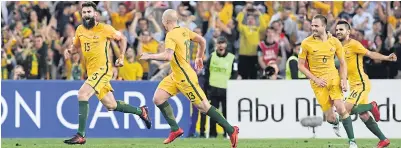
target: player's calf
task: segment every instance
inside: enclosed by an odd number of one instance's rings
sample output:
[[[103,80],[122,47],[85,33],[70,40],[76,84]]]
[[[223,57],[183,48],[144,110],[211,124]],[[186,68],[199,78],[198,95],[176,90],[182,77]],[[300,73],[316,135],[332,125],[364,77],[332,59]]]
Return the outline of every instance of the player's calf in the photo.
[[[362,112],[364,113],[360,113],[359,115],[361,119],[369,130],[374,134],[380,139],[380,141],[378,145],[386,145],[388,141],[388,145],[389,143],[389,141],[388,140],[381,131],[377,124],[374,120],[369,114],[368,112]]]
[[[86,122],[88,117],[89,107],[88,99],[95,93],[95,90],[88,84],[84,83],[78,92],[79,112],[79,116],[78,114],[79,119],[79,123],[77,135],[80,135],[81,137],[85,137]],[[73,138],[66,141],[67,142],[74,143],[77,139],[76,135],[74,139],[74,136]],[[79,136],[78,139],[79,140]],[[77,142],[79,143],[81,142]]]
[[[339,100],[334,100],[334,106],[335,106],[337,111],[341,117],[344,128],[346,131],[348,138],[350,142],[354,142],[355,141],[354,136],[352,123],[352,119],[351,119],[349,114],[346,109],[344,104],[341,99],[337,99]]]
[[[179,135],[177,134],[172,132],[177,132],[180,129],[175,119],[175,118],[172,107],[171,106],[167,101],[171,96],[168,92],[162,89],[158,88],[154,94],[153,100],[154,104],[158,107],[162,114],[165,119],[170,126],[172,133],[171,134],[175,135]],[[175,137],[174,135],[173,137]]]
[[[368,112],[362,112],[364,113],[360,113],[359,116],[362,121],[365,122],[369,120],[370,116]]]

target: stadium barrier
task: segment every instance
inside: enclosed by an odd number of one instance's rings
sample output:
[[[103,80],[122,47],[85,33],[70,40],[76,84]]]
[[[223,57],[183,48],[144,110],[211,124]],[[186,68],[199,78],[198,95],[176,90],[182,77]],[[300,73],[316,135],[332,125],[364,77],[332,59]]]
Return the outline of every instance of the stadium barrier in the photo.
[[[240,126],[241,130],[240,138],[305,138],[312,137],[312,130],[301,126],[298,120],[307,116],[319,116],[323,115],[307,80],[279,81],[252,81],[242,80],[240,81],[229,81],[228,89],[227,116],[230,123]],[[1,87],[1,133],[3,138],[14,138],[67,137],[76,132],[78,120],[78,105],[76,96],[83,81],[33,81],[1,81]],[[99,102],[95,96],[90,100],[90,110],[87,125],[87,135],[91,137],[104,137],[115,138],[119,137],[132,138],[137,137],[150,138],[165,137],[169,131],[169,127],[157,107],[153,105],[152,97],[158,82],[141,81],[137,82],[126,82],[116,81],[111,83],[115,91],[114,95],[118,100],[122,100],[134,106],[147,105],[153,122],[152,129],[148,130],[143,123],[137,116],[115,112],[108,112]],[[380,106],[381,120],[378,124],[388,138],[401,138],[401,107],[401,80],[372,80],[372,88],[369,101],[376,100]],[[190,108],[189,101],[181,94],[173,97],[169,101],[173,108],[179,124],[184,130],[188,131],[190,119]],[[354,133],[357,138],[375,138],[360,120],[353,116],[354,121]],[[331,125],[326,123],[316,129],[316,138],[337,138],[332,131]],[[346,137],[345,131],[341,130],[343,137]]]
[[[311,88],[308,80],[296,80],[288,81],[284,80],[278,81],[260,81],[244,80],[242,81],[229,81],[227,98],[227,118],[229,122],[240,127],[241,132],[239,135],[240,138],[308,138],[313,136],[312,129],[301,126],[299,122],[303,117],[310,116],[317,116],[324,117]],[[385,135],[389,138],[401,138],[401,80],[371,80],[372,88],[369,97],[369,102],[374,100],[378,103],[381,114],[381,121],[377,123]],[[353,122],[355,137],[360,138],[375,138],[375,136],[369,131],[361,120],[353,115],[352,118],[355,122]],[[316,128],[316,138],[338,138],[332,130],[332,126],[325,122],[321,126]],[[342,126],[341,133],[342,137],[346,137],[345,131]],[[350,93],[349,91],[343,95],[345,97]]]
[[[38,138],[47,137],[51,138],[64,137],[68,137],[76,133],[78,126],[78,103],[77,98],[78,90],[84,81],[42,81],[30,80],[28,81],[1,81],[1,136],[4,138]],[[112,138],[121,137],[129,138],[131,137],[154,138],[167,136],[170,130],[169,126],[162,116],[159,109],[153,104],[153,95],[158,83],[146,81],[132,82],[128,82],[116,81],[111,83],[115,91],[114,94],[116,98],[132,105],[137,106],[148,105],[153,124],[150,130],[146,129],[145,125],[138,116],[114,112],[108,112],[102,105],[94,95],[88,103],[90,108],[87,123],[87,137],[108,137]],[[175,112],[176,119],[180,126],[187,132],[189,128],[190,116],[189,112],[190,103],[182,94],[171,98],[169,101]]]

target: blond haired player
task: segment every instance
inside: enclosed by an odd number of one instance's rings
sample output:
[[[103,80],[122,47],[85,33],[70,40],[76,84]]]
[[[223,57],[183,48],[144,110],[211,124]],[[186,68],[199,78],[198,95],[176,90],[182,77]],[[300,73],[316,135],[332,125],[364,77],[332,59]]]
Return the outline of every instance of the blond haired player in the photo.
[[[166,144],[170,143],[183,134],[183,130],[177,125],[171,106],[167,101],[170,97],[175,95],[181,91],[190,101],[196,105],[201,112],[205,113],[219,124],[227,131],[230,136],[231,143],[231,147],[236,148],[237,145],[239,129],[235,126],[231,126],[215,107],[211,106],[205,94],[198,83],[197,75],[190,65],[190,42],[194,41],[200,44],[200,48],[197,53],[197,57],[195,61],[195,66],[197,70],[201,70],[203,67],[203,59],[205,48],[205,39],[199,35],[186,28],[178,27],[177,22],[178,18],[176,10],[168,9],[163,13],[162,22],[165,28],[168,32],[165,39],[165,52],[153,54],[144,53],[141,57],[141,59],[168,60],[170,62],[172,73],[163,79],[160,83],[154,95],[154,102],[160,110],[170,126],[171,130],[169,137],[163,142]]]
[[[358,114],[361,119],[365,124],[368,129],[380,139],[380,141],[377,145],[377,148],[387,147],[391,143],[383,134],[378,126],[376,122],[380,121],[380,113],[376,102],[374,101],[368,104],[368,95],[371,89],[371,84],[368,75],[364,73],[363,62],[363,57],[367,56],[372,59],[388,61],[396,61],[397,59],[396,55],[393,53],[388,56],[385,56],[381,54],[376,52],[372,52],[368,50],[359,42],[349,37],[351,27],[348,22],[342,20],[337,23],[336,28],[336,35],[338,39],[342,42],[344,48],[345,54],[348,70],[348,79],[350,86],[351,93],[346,99],[346,104],[345,104],[347,111],[353,114]],[[374,119],[369,115],[368,111],[370,111],[374,117]]]
[[[354,148],[358,147],[355,143],[351,118],[344,105],[343,98],[343,91],[347,90],[346,86],[347,78],[347,68],[341,43],[337,38],[333,37],[326,32],[327,19],[322,15],[315,15],[311,23],[313,34],[302,41],[299,56],[299,61],[298,66],[300,71],[306,75],[310,80],[311,86],[328,122],[335,125],[339,125],[338,120],[334,114],[332,107],[335,106],[337,113],[341,116],[343,125],[347,133],[349,141],[350,148]],[[337,70],[334,63],[334,56],[336,55],[340,62],[340,71]],[[304,66],[307,60],[309,67]]]
[[[78,92],[79,110],[79,126],[77,134],[73,137],[64,141],[67,144],[86,144],[85,133],[86,121],[88,116],[89,108],[88,99],[95,94],[105,107],[110,111],[116,111],[135,114],[141,117],[149,130],[151,126],[151,121],[148,115],[148,111],[146,106],[139,107],[134,107],[127,104],[122,101],[116,101],[113,94],[113,89],[110,84],[113,72],[112,71],[112,66],[111,57],[109,56],[110,50],[110,40],[115,40],[120,41],[120,46],[122,50],[121,54],[116,62],[116,66],[123,66],[124,56],[127,42],[125,37],[119,32],[109,25],[96,22],[95,17],[97,16],[96,9],[96,4],[92,2],[86,2],[82,4],[82,10],[83,24],[77,28],[72,47],[64,52],[66,59],[73,53],[82,53],[86,64],[88,78],[79,90]]]

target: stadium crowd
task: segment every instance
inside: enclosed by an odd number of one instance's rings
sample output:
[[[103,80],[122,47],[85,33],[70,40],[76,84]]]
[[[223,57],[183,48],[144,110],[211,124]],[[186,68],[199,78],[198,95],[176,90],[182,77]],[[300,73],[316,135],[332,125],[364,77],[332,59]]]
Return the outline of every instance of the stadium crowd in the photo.
[[[234,54],[239,63],[238,68],[239,79],[284,79],[298,70],[291,60],[297,60],[293,56],[297,57],[301,41],[311,34],[310,22],[313,15],[320,14],[327,16],[328,22],[327,30],[335,36],[335,27],[337,22],[342,19],[348,20],[353,28],[350,36],[362,43],[368,49],[386,55],[394,53],[401,58],[401,5],[399,1],[385,2],[361,1],[355,2],[349,1],[323,2],[317,1],[309,2],[305,1],[291,2],[211,2],[181,2],[177,1],[163,2],[139,2],[129,1],[125,2],[97,2],[98,10],[97,21],[109,24],[126,35],[128,42],[125,65],[119,68],[114,67],[114,80],[134,81],[139,80],[160,80],[170,72],[169,63],[162,61],[145,61],[139,60],[138,55],[144,52],[156,53],[164,50],[163,40],[165,35],[165,31],[161,22],[161,16],[164,10],[171,8],[178,10],[180,17],[179,26],[186,27],[203,36],[207,42],[205,61],[214,50],[218,38],[222,36],[227,39],[227,50]],[[23,1],[2,1],[1,23],[2,27],[2,54],[1,63],[2,79],[39,79],[52,80],[56,79],[77,80],[85,79],[85,68],[79,54],[75,54],[70,60],[65,60],[63,56],[64,50],[71,46],[76,27],[81,24],[81,2],[50,1],[46,2],[38,1],[33,2]],[[395,63],[386,62],[364,59],[366,73],[373,79],[388,79],[401,78],[401,60]],[[191,60],[195,60],[198,44],[190,44]],[[113,42],[111,47],[115,53],[119,51],[117,43]],[[266,69],[274,69],[274,73],[266,73]]]

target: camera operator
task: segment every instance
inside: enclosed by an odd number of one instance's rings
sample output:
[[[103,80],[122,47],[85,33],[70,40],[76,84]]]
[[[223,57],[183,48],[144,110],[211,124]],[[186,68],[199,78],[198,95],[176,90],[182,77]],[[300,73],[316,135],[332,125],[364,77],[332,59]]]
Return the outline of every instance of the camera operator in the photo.
[[[210,57],[207,61],[205,68],[205,87],[207,95],[210,100],[212,105],[218,107],[221,102],[222,106],[222,112],[224,117],[226,117],[226,93],[227,83],[229,79],[236,79],[238,75],[237,72],[237,64],[235,60],[235,55],[227,51],[227,39],[221,35],[217,40],[216,46],[216,50],[212,53]],[[217,136],[216,127],[216,121],[210,120],[209,137],[213,138]],[[205,125],[200,125],[203,126]]]
[[[266,36],[265,40],[261,41],[258,45],[257,54],[258,52],[258,62],[260,66],[261,70],[260,75],[259,75],[261,79],[277,79],[277,75],[279,71],[278,65],[279,63],[277,62],[281,61],[281,55],[283,46],[280,46],[280,44],[278,40],[278,38],[275,38],[277,35],[274,28],[270,27],[269,26],[266,30],[265,34]]]
[[[263,70],[262,68],[262,72],[260,78],[261,79],[266,79],[273,80],[282,79],[278,74],[279,70],[278,66],[275,60],[273,60],[269,62]]]

